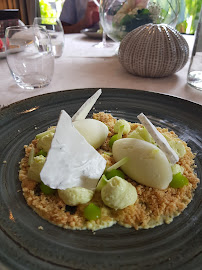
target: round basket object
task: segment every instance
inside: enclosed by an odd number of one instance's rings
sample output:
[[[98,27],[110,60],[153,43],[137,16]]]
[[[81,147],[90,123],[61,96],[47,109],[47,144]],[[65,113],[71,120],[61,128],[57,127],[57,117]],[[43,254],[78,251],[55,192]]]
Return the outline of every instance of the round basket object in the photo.
[[[146,24],[135,29],[126,35],[121,42],[118,54],[119,60],[123,67],[129,72],[135,75],[146,77],[165,77],[170,75],[178,71],[184,67],[188,60],[189,52],[189,47],[186,41],[182,35],[175,29],[169,25],[161,24]]]

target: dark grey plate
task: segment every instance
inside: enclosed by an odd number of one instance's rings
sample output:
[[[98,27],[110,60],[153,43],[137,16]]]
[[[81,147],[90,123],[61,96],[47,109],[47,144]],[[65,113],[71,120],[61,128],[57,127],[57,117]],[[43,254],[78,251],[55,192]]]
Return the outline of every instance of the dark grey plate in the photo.
[[[96,39],[102,39],[102,33],[98,32],[99,28],[84,28],[86,29],[82,29],[80,32],[84,34],[88,37]],[[107,39],[109,38],[107,35]]]
[[[201,269],[202,259],[202,216],[201,207],[202,189],[200,184],[195,193],[194,199],[183,213],[170,224],[157,227],[153,229],[136,231],[132,229],[127,229],[117,225],[110,228],[98,231],[94,234],[89,231],[75,231],[62,229],[51,224],[42,219],[27,206],[23,197],[18,179],[18,163],[24,155],[23,145],[28,143],[34,138],[36,134],[44,130],[51,125],[56,124],[60,110],[64,109],[72,116],[88,97],[92,95],[96,89],[84,89],[80,90],[66,91],[43,95],[28,99],[4,108],[0,112],[0,235],[0,270],[35,270],[42,269],[46,270],[77,269],[94,270],[141,269],[195,269]],[[202,106],[178,98],[150,92],[122,89],[104,89],[102,94],[95,106],[94,111],[102,111],[111,112],[114,116],[124,118],[130,121],[137,121],[136,115],[143,111],[152,121],[156,125],[173,129],[182,139],[186,140],[193,151],[197,153],[196,160],[198,176],[201,180],[202,172]],[[43,226],[44,230],[38,230],[38,226]]]
[[[102,34],[96,31],[99,29],[88,28],[90,29],[86,28],[84,30],[83,28],[80,32],[84,34],[88,37],[93,38],[100,39],[102,38]]]

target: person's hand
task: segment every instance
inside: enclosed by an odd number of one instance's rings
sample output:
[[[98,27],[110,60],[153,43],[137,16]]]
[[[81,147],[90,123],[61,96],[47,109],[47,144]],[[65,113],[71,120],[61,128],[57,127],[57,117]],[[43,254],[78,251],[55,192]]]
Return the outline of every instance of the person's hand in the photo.
[[[96,4],[92,1],[90,2],[89,3],[88,1],[86,10],[83,20],[82,18],[82,22],[85,27],[89,27],[98,22],[99,20],[99,10]]]

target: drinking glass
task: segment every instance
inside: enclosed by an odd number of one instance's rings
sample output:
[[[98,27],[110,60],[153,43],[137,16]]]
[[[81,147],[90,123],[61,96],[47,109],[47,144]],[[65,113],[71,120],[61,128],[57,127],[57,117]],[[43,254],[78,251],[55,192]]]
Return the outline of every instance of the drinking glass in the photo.
[[[64,47],[64,33],[63,28],[61,22],[59,18],[49,17],[51,18],[35,17],[34,20],[33,24],[35,25],[39,25],[45,28],[48,32],[50,36],[51,40],[53,53],[55,57],[59,57],[62,55]]]
[[[102,29],[102,42],[98,43],[99,44],[93,45],[97,48],[106,48],[114,46],[112,45],[114,44],[108,43],[106,41],[106,36],[107,38],[106,31],[105,33],[103,26]],[[100,10],[100,4],[97,0],[93,0],[94,2],[99,8]]]
[[[5,32],[6,42],[6,53],[8,66],[12,75],[16,82],[21,88],[25,89],[29,89],[40,88],[48,85],[52,79],[54,68],[54,57],[52,53],[51,41],[49,36],[47,32],[44,28],[37,26],[16,26],[8,27]]]
[[[191,58],[189,67],[188,72],[187,79],[187,83],[191,86],[198,90],[202,91],[202,7],[201,9],[198,25],[195,34],[195,38],[194,45]]]

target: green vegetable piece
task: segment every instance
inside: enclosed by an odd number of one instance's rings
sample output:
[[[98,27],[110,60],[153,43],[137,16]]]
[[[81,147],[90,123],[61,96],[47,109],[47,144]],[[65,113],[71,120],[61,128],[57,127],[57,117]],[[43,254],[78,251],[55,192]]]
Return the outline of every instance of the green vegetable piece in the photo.
[[[85,206],[84,213],[84,217],[88,220],[95,220],[101,217],[101,209],[93,203],[90,203],[86,208]]]
[[[34,156],[37,156],[41,155],[45,157],[47,156],[47,152],[43,151],[45,150],[41,150]]]
[[[121,139],[124,131],[124,125],[122,125],[119,127],[117,139]]]
[[[46,185],[42,182],[40,184],[40,188],[42,192],[46,195],[50,195],[55,193],[55,190]]]
[[[181,141],[170,140],[169,142],[168,140],[168,142],[173,150],[176,152],[180,159],[182,157],[186,154],[186,150],[185,147]]]
[[[113,144],[117,139],[118,141],[118,134],[116,134],[112,136],[109,142],[109,145],[112,149]]]
[[[52,141],[54,134],[53,130],[52,132],[51,130],[50,132],[43,136],[39,138],[37,144],[37,148],[40,149],[45,150],[43,151],[48,152],[51,146]]]
[[[151,143],[155,144],[155,142],[150,134],[144,126],[142,127],[141,126],[137,127],[133,132],[132,131],[128,137],[130,138],[134,138],[144,140]]]
[[[108,183],[108,178],[104,175],[106,174],[103,174],[97,185],[96,190],[100,191],[103,187],[104,186]]]
[[[29,154],[28,164],[29,166],[33,163],[35,154],[35,150],[34,147],[32,147]]]
[[[124,125],[120,126],[119,125],[119,129],[118,134],[113,135],[110,140],[109,143],[109,145],[112,149],[113,144],[116,140],[121,139],[123,134],[124,129]]]
[[[40,139],[45,136],[50,134],[51,133],[55,133],[55,127],[53,127],[48,130],[44,132],[40,133],[36,135],[36,139]]]
[[[175,188],[181,188],[186,185],[188,185],[189,182],[187,178],[179,172],[180,173],[178,173],[174,175],[173,174],[173,178],[170,184],[170,187]]]
[[[124,179],[125,179],[125,175],[122,171],[117,169],[114,169],[108,172],[106,172],[106,175],[105,173],[107,179],[109,180],[110,179],[113,177],[118,176]]]
[[[117,169],[123,165],[128,162],[129,158],[127,157],[125,157],[123,158],[111,166],[106,169],[106,172],[109,172],[115,169]]]
[[[122,129],[123,127],[123,131],[121,135],[123,134],[127,134],[129,133],[131,129],[130,125],[127,121],[123,119],[120,119],[115,123],[114,128],[114,132],[117,133],[120,131],[120,127]]]
[[[171,166],[172,171],[173,175],[174,175],[180,172],[182,174],[183,174],[184,168],[178,164],[175,164]]]
[[[43,167],[46,160],[46,158],[44,156],[40,155],[38,156],[37,156],[33,158],[33,162],[31,163],[29,168],[28,169],[28,178],[29,178],[38,182],[41,182],[40,175],[40,173]]]

